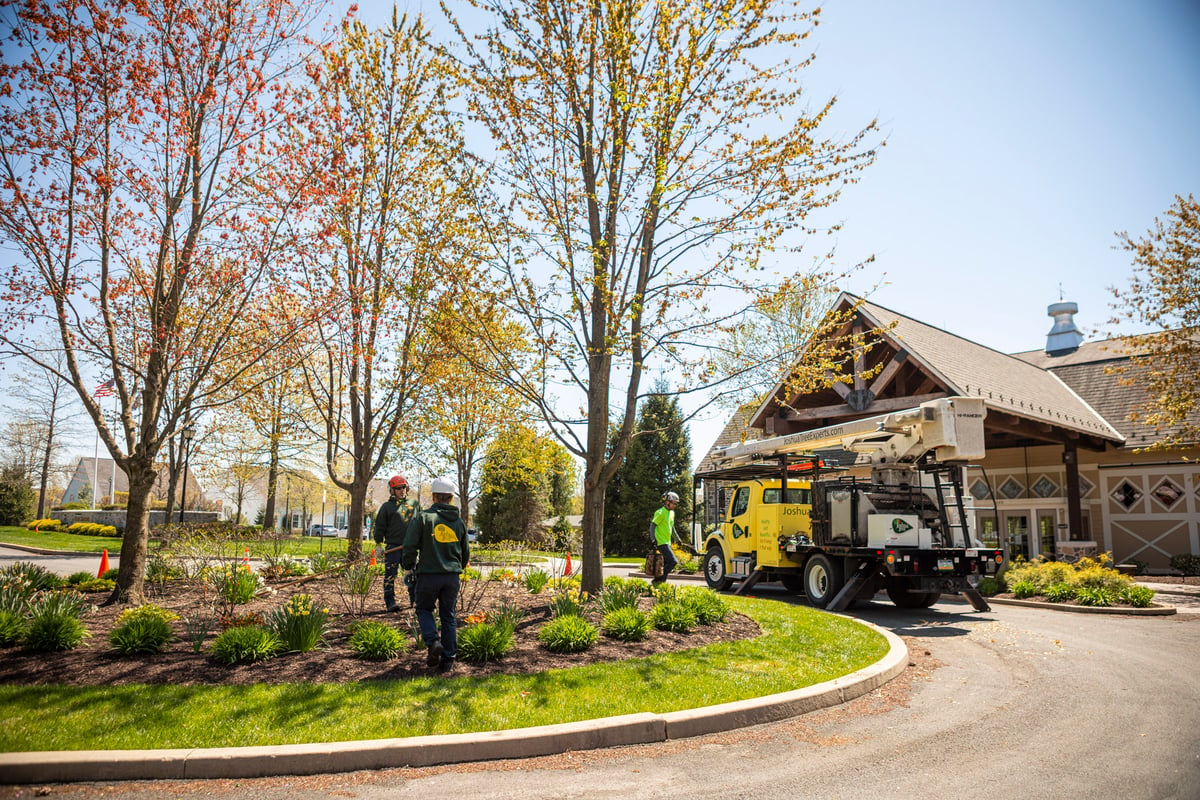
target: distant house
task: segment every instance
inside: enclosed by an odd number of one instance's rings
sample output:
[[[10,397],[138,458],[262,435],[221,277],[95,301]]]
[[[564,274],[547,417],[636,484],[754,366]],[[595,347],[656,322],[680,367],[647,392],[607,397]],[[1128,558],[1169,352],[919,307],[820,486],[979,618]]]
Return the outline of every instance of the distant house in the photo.
[[[277,475],[274,528],[283,529],[305,530],[316,524],[328,525],[340,530],[348,526],[349,508],[345,501],[343,492],[322,489],[321,477],[307,470],[284,469]],[[207,495],[220,503],[223,518],[233,520],[238,510],[238,497],[240,492],[242,522],[255,525],[266,508],[268,489],[268,469],[259,467],[242,477],[231,472],[213,479]],[[375,479],[369,484],[365,512],[371,515],[387,498],[387,480]]]
[[[127,476],[112,459],[80,457],[61,499],[61,504],[81,502],[81,493],[95,484],[99,490],[92,493],[95,505],[100,506],[117,503],[117,496],[123,500],[128,496],[129,484]],[[189,470],[187,477],[186,503],[190,508],[204,508],[205,499],[203,490],[196,478],[195,472]],[[169,484],[169,469],[164,463],[156,467],[157,474],[151,497],[152,501],[166,501]],[[178,495],[181,487],[175,488]]]
[[[1166,568],[1173,554],[1200,554],[1200,446],[1137,453],[1165,434],[1128,417],[1145,398],[1140,388],[1123,386],[1111,368],[1130,363],[1130,354],[1122,340],[1085,343],[1074,322],[1075,303],[1051,304],[1047,313],[1055,320],[1043,350],[1004,354],[860,298],[843,293],[835,307],[853,317],[835,336],[877,330],[877,339],[849,372],[872,375],[806,393],[791,393],[785,380],[757,408],[744,408],[733,417],[713,447],[738,441],[784,435],[917,406],[928,400],[950,396],[978,397],[986,401],[985,458],[966,469],[965,485],[975,503],[976,529],[986,543],[1006,546],[1011,556],[1049,557],[1099,550],[1111,552],[1117,561],[1142,561],[1151,569]],[[711,451],[697,471],[710,463]]]

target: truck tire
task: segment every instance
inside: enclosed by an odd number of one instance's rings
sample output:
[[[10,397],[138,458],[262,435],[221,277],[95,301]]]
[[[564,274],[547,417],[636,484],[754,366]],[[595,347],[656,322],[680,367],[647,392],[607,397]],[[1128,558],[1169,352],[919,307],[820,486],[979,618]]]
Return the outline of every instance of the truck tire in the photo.
[[[723,591],[729,588],[732,580],[727,577],[723,551],[719,546],[714,546],[708,550],[704,559],[704,573],[707,586],[715,591]]]
[[[903,587],[887,586],[886,591],[889,598],[898,608],[915,609],[928,608],[935,604],[940,598],[941,592],[909,592]]]
[[[811,605],[817,608],[826,608],[843,586],[841,562],[822,554],[815,554],[809,558],[804,567],[804,591]]]

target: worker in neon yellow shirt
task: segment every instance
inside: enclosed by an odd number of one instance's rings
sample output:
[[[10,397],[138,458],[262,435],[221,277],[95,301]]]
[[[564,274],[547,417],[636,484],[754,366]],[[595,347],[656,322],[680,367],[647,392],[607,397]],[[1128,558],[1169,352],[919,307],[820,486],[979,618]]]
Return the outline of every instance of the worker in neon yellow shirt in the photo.
[[[663,556],[663,575],[654,578],[651,583],[662,584],[678,563],[671,546],[672,535],[674,530],[675,510],[679,503],[679,495],[672,491],[668,491],[662,497],[664,505],[655,512],[652,521],[656,548]]]

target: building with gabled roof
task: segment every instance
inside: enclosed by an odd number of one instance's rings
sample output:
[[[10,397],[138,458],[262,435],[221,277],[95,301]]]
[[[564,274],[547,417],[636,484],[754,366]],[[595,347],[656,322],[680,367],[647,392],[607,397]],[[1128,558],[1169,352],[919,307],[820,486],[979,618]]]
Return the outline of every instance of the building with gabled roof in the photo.
[[[839,370],[826,375],[829,385],[805,392],[790,390],[791,380],[782,380],[759,406],[736,413],[715,446],[743,439],[784,435],[917,406],[931,399],[959,395],[985,399],[986,459],[968,468],[965,483],[975,502],[976,529],[987,544],[1003,544],[1013,557],[1053,557],[1108,550],[1117,561],[1142,561],[1151,569],[1166,569],[1171,555],[1200,551],[1200,447],[1139,452],[1166,434],[1128,417],[1145,399],[1137,386],[1124,386],[1114,368],[1130,364],[1130,340],[1085,343],[1074,323],[1075,303],[1055,303],[1048,308],[1055,321],[1043,350],[1005,354],[848,293],[841,294],[832,311],[848,320],[829,337],[859,337],[866,345],[843,354]]]

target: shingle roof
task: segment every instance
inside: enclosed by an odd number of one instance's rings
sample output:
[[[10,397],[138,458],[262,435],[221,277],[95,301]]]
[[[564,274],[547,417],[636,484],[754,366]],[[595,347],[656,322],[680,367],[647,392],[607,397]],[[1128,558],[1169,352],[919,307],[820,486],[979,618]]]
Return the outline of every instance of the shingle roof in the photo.
[[[1136,343],[1138,336],[1127,339],[1106,340],[1082,344],[1076,351],[1060,356],[1052,356],[1040,350],[1018,353],[1015,357],[1050,372],[1069,385],[1093,408],[1107,419],[1126,439],[1126,447],[1145,447],[1177,431],[1177,425],[1159,430],[1142,423],[1131,421],[1127,415],[1146,402],[1146,393],[1138,386],[1122,385],[1120,374],[1111,371],[1113,367],[1124,367],[1130,364],[1131,354],[1137,351]]]
[[[1016,416],[1120,443],[1124,441],[1123,435],[1069,386],[1052,372],[1020,358],[1000,352],[844,292],[834,307],[848,307],[858,303],[858,310],[869,323],[886,331],[884,335],[905,349],[914,360],[942,382],[950,393],[984,398],[990,406]]]

